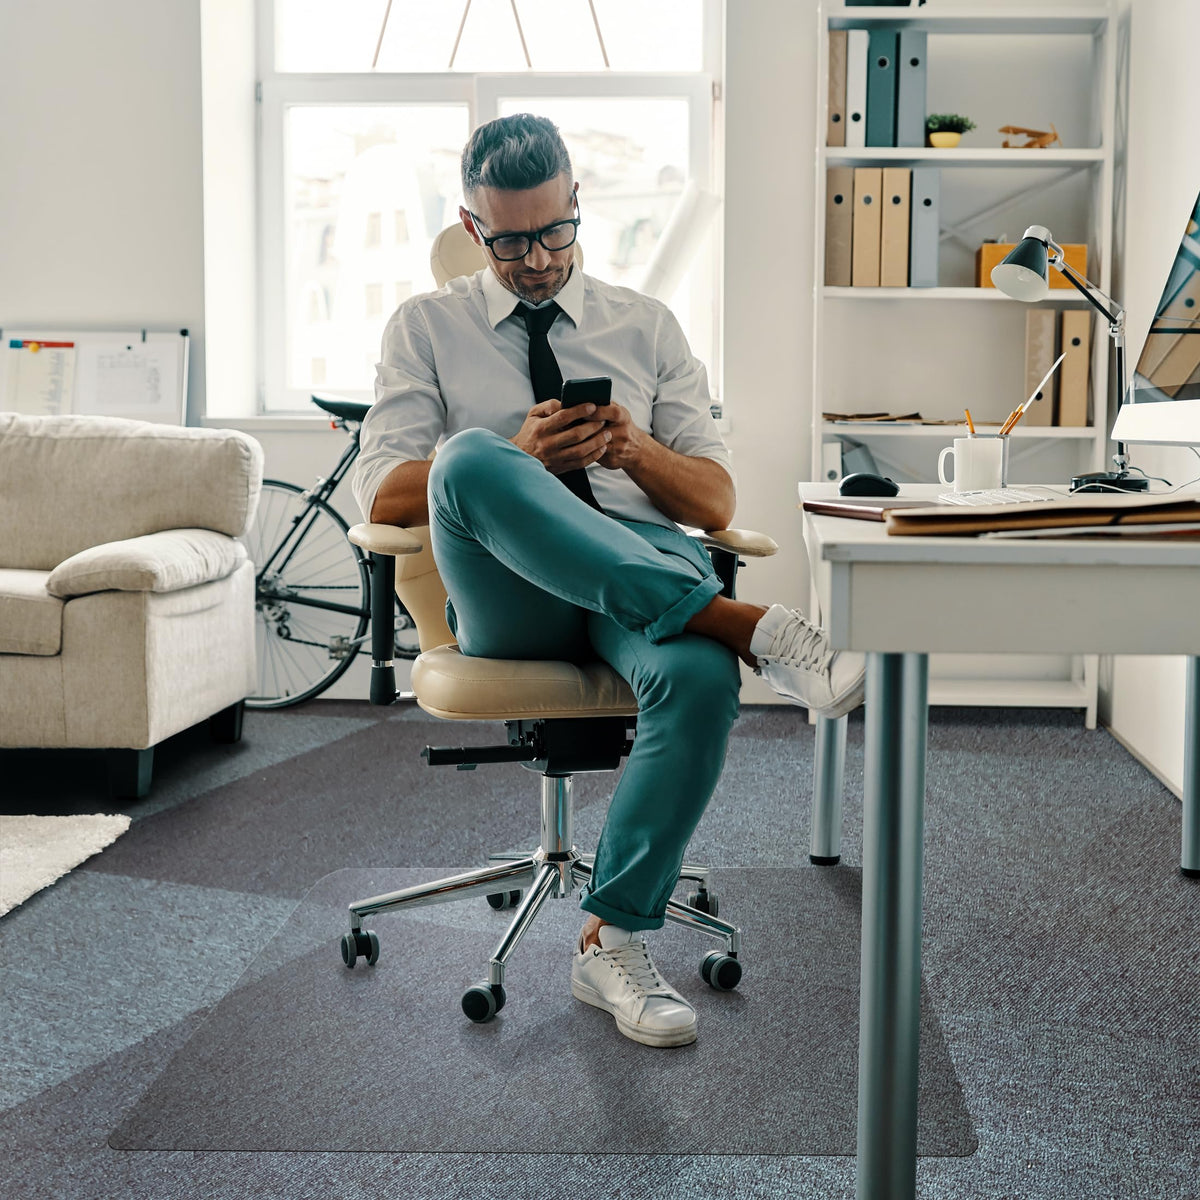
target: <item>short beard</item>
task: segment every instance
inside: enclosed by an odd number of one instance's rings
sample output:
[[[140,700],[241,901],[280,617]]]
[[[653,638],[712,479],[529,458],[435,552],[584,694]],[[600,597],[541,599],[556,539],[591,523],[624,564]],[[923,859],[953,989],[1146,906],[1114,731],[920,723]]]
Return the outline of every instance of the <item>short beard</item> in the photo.
[[[546,283],[541,284],[535,291],[523,286],[516,278],[510,281],[500,280],[511,291],[521,299],[536,306],[551,299],[561,291],[569,277],[570,271],[566,270]]]

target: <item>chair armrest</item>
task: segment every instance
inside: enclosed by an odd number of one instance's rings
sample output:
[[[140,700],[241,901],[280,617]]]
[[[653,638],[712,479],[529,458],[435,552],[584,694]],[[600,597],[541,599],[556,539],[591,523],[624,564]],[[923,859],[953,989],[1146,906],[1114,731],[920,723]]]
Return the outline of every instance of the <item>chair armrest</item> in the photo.
[[[161,531],[90,547],[64,560],[48,576],[45,587],[49,593],[62,599],[105,591],[151,592],[160,593],[172,592],[225,578],[249,558],[245,546],[234,537],[205,528],[184,528]]]
[[[778,552],[778,544],[768,536],[751,530],[733,529],[714,531],[688,530],[690,536],[694,537],[708,549],[719,549],[752,557],[770,557]]]
[[[369,552],[395,557],[419,553],[424,547],[424,541],[406,528],[379,523],[360,523],[350,528],[348,538],[355,545]]]

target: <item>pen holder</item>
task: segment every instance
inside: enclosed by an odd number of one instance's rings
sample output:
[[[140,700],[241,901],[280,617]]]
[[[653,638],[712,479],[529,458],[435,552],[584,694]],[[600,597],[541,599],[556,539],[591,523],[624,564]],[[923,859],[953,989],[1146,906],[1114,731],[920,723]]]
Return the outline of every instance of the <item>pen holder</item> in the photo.
[[[957,438],[940,452],[938,463],[938,475],[941,483],[952,486],[955,492],[989,490],[1007,487],[1009,438],[998,434],[981,434],[970,437]],[[953,464],[953,474],[948,477],[946,468],[948,456]]]

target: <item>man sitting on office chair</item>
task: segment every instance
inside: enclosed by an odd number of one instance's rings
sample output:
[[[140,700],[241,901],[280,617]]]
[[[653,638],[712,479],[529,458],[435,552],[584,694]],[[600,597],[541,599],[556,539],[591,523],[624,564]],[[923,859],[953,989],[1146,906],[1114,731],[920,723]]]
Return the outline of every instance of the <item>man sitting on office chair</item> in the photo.
[[[825,633],[780,604],[768,608],[725,598],[706,552],[678,524],[714,530],[729,526],[736,503],[730,456],[710,415],[707,376],[666,306],[585,275],[572,264],[580,211],[568,153],[555,126],[545,118],[519,113],[476,129],[463,152],[461,221],[485,255],[486,269],[404,302],[385,327],[374,405],[364,421],[354,494],[369,521],[407,526],[430,524],[433,553],[449,597],[447,619],[464,655],[516,659],[605,660],[632,686],[639,708],[637,737],[612,800],[581,906],[588,914],[573,961],[572,994],[615,1015],[622,1034],[652,1046],[683,1045],[696,1037],[695,1010],[657,973],[640,934],[661,927],[687,844],[717,784],[738,705],[739,657],[786,697],[834,717],[862,702],[863,656],[831,651]],[[559,400],[563,378],[611,376],[612,403],[564,409]]]

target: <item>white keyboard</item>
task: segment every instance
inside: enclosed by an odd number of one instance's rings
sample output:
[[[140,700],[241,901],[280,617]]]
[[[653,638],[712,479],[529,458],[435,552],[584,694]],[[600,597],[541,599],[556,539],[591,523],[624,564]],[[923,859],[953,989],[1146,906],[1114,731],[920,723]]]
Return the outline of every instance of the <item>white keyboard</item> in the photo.
[[[1060,498],[1058,494],[1044,488],[1032,488],[1006,487],[1005,488],[958,492],[948,492],[939,494],[938,498],[939,502],[969,506],[1051,501]]]

